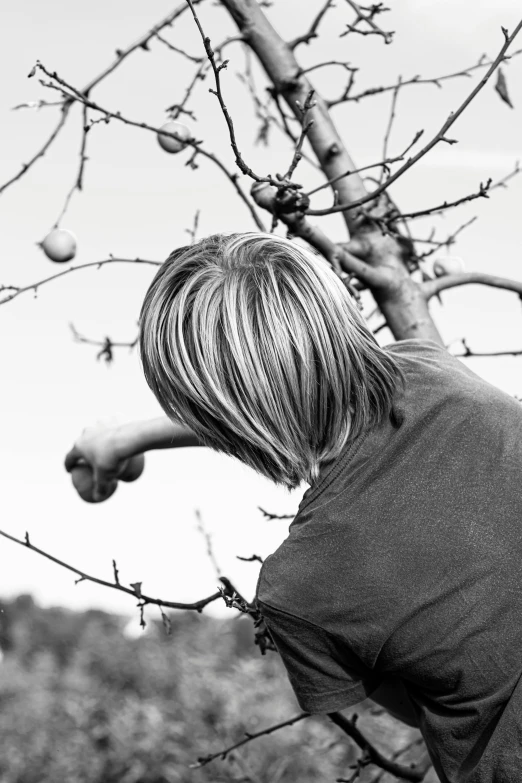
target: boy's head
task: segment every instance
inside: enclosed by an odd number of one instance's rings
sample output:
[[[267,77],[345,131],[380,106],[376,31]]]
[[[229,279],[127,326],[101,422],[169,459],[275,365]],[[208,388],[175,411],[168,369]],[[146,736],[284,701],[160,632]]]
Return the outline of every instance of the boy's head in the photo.
[[[376,343],[345,286],[322,258],[288,240],[268,234],[248,233],[210,236],[193,245],[176,249],[158,271],[145,297],[140,318],[140,353],[147,381],[168,417],[191,428],[203,442],[214,449],[235,457],[276,482],[294,489],[302,480],[312,484],[318,477],[320,464],[336,458],[347,441],[389,416],[399,371],[394,359]]]

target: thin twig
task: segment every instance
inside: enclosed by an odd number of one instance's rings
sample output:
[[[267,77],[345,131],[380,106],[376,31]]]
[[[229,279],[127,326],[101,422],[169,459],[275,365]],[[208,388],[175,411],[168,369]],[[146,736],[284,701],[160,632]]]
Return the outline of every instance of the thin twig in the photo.
[[[134,121],[125,117],[119,112],[112,112],[104,108],[87,97],[80,95],[76,89],[55,73],[49,72],[41,62],[36,66],[52,79],[58,82],[63,88],[71,91],[70,98],[102,114],[110,120],[114,119],[127,125],[158,134],[158,133],[178,139],[177,134],[167,132],[157,127],[146,124],[148,123]],[[238,194],[249,210],[257,226],[262,231],[266,230],[254,206],[238,182],[238,176],[231,173],[216,155],[205,150],[199,141],[194,138],[182,139],[186,145],[192,147],[197,155],[201,155],[216,164],[230,181]],[[276,183],[272,178],[268,177],[264,180]],[[188,162],[193,164],[193,158]]]
[[[374,18],[377,14],[390,10],[384,7],[383,3],[375,3],[367,7],[361,6],[353,0],[347,0],[348,3],[356,13],[356,20],[353,25],[347,25],[347,30],[339,37],[343,37],[351,32],[360,34],[364,36],[369,35],[376,35],[381,36],[384,40],[385,44],[391,44],[395,32],[386,32],[374,22]],[[361,22],[365,22],[369,29],[365,29],[361,30],[358,26]]]
[[[299,45],[303,43],[308,44],[310,41],[318,36],[318,29],[320,24],[326,13],[332,4],[334,0],[326,0],[326,1],[313,20],[309,29],[308,32],[296,38],[287,44],[292,51]]]
[[[295,514],[287,514],[279,515],[269,512],[262,508],[258,506],[258,508],[266,519],[272,520],[277,519],[279,520],[284,519],[293,519],[295,516]]]
[[[187,10],[187,4],[183,3],[171,12],[136,41],[125,49],[116,51],[116,59],[107,67],[87,83],[80,92],[88,96],[92,89],[98,85],[122,63],[127,57],[138,49],[147,50],[149,41],[162,29],[172,24],[175,19]],[[62,108],[59,122],[45,143],[27,163],[23,164],[19,172],[9,180],[0,186],[0,194],[12,184],[21,178],[47,151],[65,125],[71,105],[71,101],[67,99],[54,103],[37,102],[39,106],[50,105],[58,105]],[[199,3],[203,0],[194,0],[194,3]],[[17,108],[28,104],[20,104]]]
[[[190,244],[194,244],[196,241],[199,222],[200,215],[200,211],[198,208],[195,213],[193,221],[193,225],[191,229],[184,229],[190,236],[191,240]]]
[[[401,155],[395,157],[382,160],[376,163],[367,165],[356,169],[349,170],[326,181],[319,186],[311,190],[306,192],[307,197],[321,190],[330,186],[343,178],[377,167],[381,167],[385,168],[396,162],[402,161],[407,153],[421,137],[423,131],[418,131],[408,146]]]
[[[27,532],[23,541],[0,529],[0,535],[35,552],[79,576],[77,582],[88,581],[125,593],[139,599],[142,606],[149,605],[155,605],[174,609],[193,610],[200,612],[208,604],[222,597],[221,590],[208,597],[192,603],[185,603],[169,601],[157,598],[153,598],[142,593],[141,588],[141,583],[137,582],[129,588],[122,585],[114,572],[114,560],[112,569],[115,574],[115,581],[111,582],[89,575],[32,544]]]
[[[196,525],[205,542],[206,546],[207,554],[211,562],[217,577],[221,579],[222,572],[215,555],[211,536],[204,525],[201,513],[197,508],[195,514],[197,522]]]
[[[505,40],[499,53],[484,77],[465,99],[456,111],[450,114],[440,129],[433,137],[417,154],[410,158],[380,186],[371,193],[348,204],[338,204],[326,209],[314,210],[308,210],[307,214],[318,216],[354,209],[374,200],[394,182],[433,148],[437,144],[442,141],[453,145],[457,140],[447,138],[446,133],[452,126],[484,86],[504,58],[504,54],[522,27],[522,21],[520,21],[511,36],[506,29],[502,28]]]
[[[83,94],[88,95],[92,90],[96,86],[117,68],[118,68],[125,59],[134,52],[140,49],[146,51],[150,42],[158,35],[156,34],[166,27],[171,26],[175,19],[187,11],[187,4],[183,2],[132,44],[126,48],[116,50],[116,59],[100,73],[92,79],[82,90]],[[194,4],[199,4],[203,0],[193,0]]]
[[[36,294],[40,286],[80,270],[90,268],[100,268],[109,264],[127,263],[142,265],[160,266],[162,262],[143,259],[138,258],[134,259],[126,259],[111,257],[108,259],[69,267],[62,271],[43,279],[29,285],[23,286],[0,285],[0,293],[8,291],[11,292],[5,296],[0,301],[0,305],[6,304],[25,292],[32,291]]]
[[[111,364],[114,359],[113,349],[118,348],[127,348],[131,351],[136,347],[139,341],[139,335],[134,340],[125,342],[113,341],[110,337],[106,337],[102,340],[88,338],[78,332],[72,323],[69,324],[75,342],[96,346],[100,349],[96,356],[97,360],[104,359],[107,364]]]
[[[445,240],[436,240],[433,232],[431,237],[424,239],[415,238],[411,240],[415,243],[421,243],[432,245],[431,249],[423,253],[417,255],[418,261],[423,261],[428,257],[439,251],[442,247],[448,249],[454,245],[458,235],[477,220],[477,216],[474,217],[462,224],[453,232],[447,236]]]
[[[8,187],[18,180],[42,157],[43,157],[64,126],[68,116],[72,103],[73,102],[66,102],[62,108],[60,118],[56,126],[44,144],[28,162],[23,164],[17,174],[0,186],[0,194],[4,192]]]
[[[399,76],[396,88],[393,92],[389,118],[384,138],[382,156],[383,160],[386,160],[387,156],[388,145],[392,129],[396,114],[396,106],[399,92],[403,77]],[[386,174],[389,174],[385,166],[383,166],[379,180],[379,184],[381,184]]]
[[[157,32],[154,37],[165,45],[169,49],[174,52],[180,54],[190,61],[198,64],[204,61],[204,57],[196,57],[188,53],[183,49],[177,47],[163,37]]]
[[[462,338],[458,341],[462,344],[464,351],[461,353],[453,353],[451,354],[457,358],[486,357],[502,357],[511,356],[516,357],[522,355],[522,349],[518,350],[511,350],[478,352],[471,349],[464,338]]]
[[[489,192],[492,187],[492,181],[490,177],[485,183],[480,183],[478,191],[450,202],[446,201],[439,205],[415,212],[407,213],[402,212],[396,215],[392,212],[389,216],[393,221],[397,216],[404,220],[409,220],[441,212],[450,209],[479,198],[489,198]]]
[[[214,75],[216,89],[209,89],[216,96],[220,105],[222,112],[228,127],[230,143],[234,153],[236,164],[242,173],[256,181],[256,182],[267,181],[266,178],[259,177],[244,161],[237,145],[234,126],[231,116],[225,104],[221,88],[221,84],[220,75],[221,71],[227,67],[228,61],[225,60],[217,66],[215,59],[215,54],[212,48],[210,38],[206,36],[195,10],[193,0],[186,0],[191,11],[202,39],[206,54],[211,65]]]
[[[313,120],[308,118],[312,108],[316,105],[313,99],[314,91],[310,90],[305,100],[305,104],[301,107],[302,114],[301,118],[302,126],[302,130],[295,146],[293,157],[287,172],[281,179],[284,180],[290,180],[299,162],[302,158],[302,147],[305,139],[309,131],[313,124]]]
[[[473,71],[489,66],[493,63],[483,54],[477,63],[459,71],[437,77],[429,78],[422,78],[418,75],[401,82],[401,88],[413,85],[420,85],[431,84],[440,88],[442,82],[456,78],[465,77],[470,77]],[[349,94],[353,85],[353,79],[354,75],[352,72],[351,77],[352,83],[343,92],[339,98],[327,101],[328,108],[331,108],[344,102],[350,101],[357,102],[365,98],[381,94],[385,92],[393,91],[397,88],[397,84],[388,85],[369,88],[354,95]],[[522,53],[522,49],[518,49],[503,59],[508,60]]]
[[[81,143],[79,155],[79,166],[77,174],[73,184],[66,196],[64,204],[60,213],[52,228],[58,228],[68,208],[73,195],[76,190],[81,191],[83,187],[83,180],[85,165],[87,159],[86,154],[87,134],[89,130],[87,114],[87,106],[83,104],[82,111],[82,128]]]
[[[196,763],[190,765],[190,768],[195,769],[200,768],[218,758],[225,760],[232,751],[262,736],[268,735],[277,731],[287,726],[290,726],[308,717],[310,717],[308,713],[303,712],[283,722],[276,724],[258,732],[254,733],[245,732],[245,737],[233,745],[213,754],[198,758]]]

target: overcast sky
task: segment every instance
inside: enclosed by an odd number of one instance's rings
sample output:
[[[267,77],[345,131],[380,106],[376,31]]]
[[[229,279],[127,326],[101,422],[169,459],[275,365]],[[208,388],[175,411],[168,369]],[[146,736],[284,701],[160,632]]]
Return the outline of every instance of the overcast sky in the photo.
[[[111,559],[116,558],[124,582],[143,581],[143,591],[172,600],[193,600],[215,591],[216,578],[195,525],[195,508],[201,509],[223,571],[251,596],[259,566],[238,561],[235,556],[268,555],[285,536],[288,523],[263,520],[258,505],[281,514],[295,511],[305,487],[293,494],[277,488],[234,461],[202,449],[150,453],[143,478],[123,487],[105,504],[89,505],[78,499],[62,466],[64,456],[83,427],[101,418],[114,417],[121,421],[158,415],[160,411],[141,375],[136,354],[120,350],[111,368],[95,360],[96,349],[72,342],[68,322],[91,339],[133,340],[138,309],[154,270],[129,265],[80,272],[40,288],[37,300],[29,293],[0,308],[2,378],[0,464],[2,479],[2,529],[20,537],[28,529],[33,543],[95,576],[111,579]],[[97,124],[89,134],[84,192],[75,194],[62,226],[78,235],[78,264],[114,256],[163,260],[173,248],[186,242],[196,209],[200,209],[200,235],[221,231],[246,231],[256,227],[220,172],[204,160],[195,172],[184,165],[190,154],[166,155],[150,133],[114,122]],[[14,105],[57,96],[26,77],[37,59],[80,88],[112,61],[115,50],[131,43],[175,7],[165,0],[125,2],[93,0],[88,3],[24,0],[0,7],[1,111],[0,182],[4,182],[39,148],[57,120],[56,109],[10,111]],[[382,27],[396,31],[395,42],[387,47],[380,38],[338,37],[352,17],[348,6],[338,0],[317,40],[297,51],[304,65],[336,58],[360,67],[356,84],[361,89],[415,76],[435,77],[471,66],[484,52],[493,57],[502,45],[501,25],[513,30],[521,10],[518,0],[490,2],[471,0],[391,0],[391,11],[381,17]],[[420,209],[476,191],[481,180],[500,178],[510,172],[522,151],[522,55],[504,67],[515,110],[505,105],[489,83],[450,133],[460,143],[435,150],[396,184],[392,194],[405,211]],[[0,197],[0,284],[34,283],[58,270],[36,246],[55,222],[77,171],[82,119],[76,106],[63,132],[44,159]],[[427,237],[433,225],[442,236],[476,214],[480,216],[451,253],[462,256],[467,267],[521,279],[520,226],[522,182],[518,181],[445,217],[415,223],[414,236]],[[91,95],[98,103],[133,119],[160,126],[166,119],[165,108],[181,99],[194,65],[155,41],[148,52],[139,49]],[[447,293],[433,311],[447,343],[464,336],[476,350],[522,349],[522,313],[517,296],[476,286]],[[41,603],[132,611],[132,599],[92,584],[75,585],[69,573],[18,546],[0,538],[0,594],[6,596],[29,590]],[[422,127],[427,140],[479,80],[482,70],[472,77],[448,81],[442,90],[433,85],[407,87],[400,96],[389,152],[397,155]],[[238,140],[248,164],[262,174],[286,169],[292,152],[274,129],[271,148],[253,145],[257,131],[250,100],[238,76],[246,70],[243,50],[236,43],[226,51],[231,63],[222,78],[226,100],[237,125]],[[334,109],[333,117],[356,163],[363,165],[380,159],[391,98],[389,94]],[[224,121],[207,82],[199,86],[190,130],[234,169]],[[289,39],[305,31],[321,3],[276,0],[268,12],[275,26]],[[522,394],[522,358],[467,360],[473,369],[512,394]],[[235,31],[224,10],[204,2],[199,13],[214,44]],[[164,37],[195,55],[201,54],[201,42],[187,13]],[[342,91],[344,74],[340,68],[318,71],[313,83],[328,98]],[[337,240],[347,239],[338,215],[322,223]],[[303,163],[299,178],[310,187],[321,179]],[[255,72],[262,93],[263,76]]]

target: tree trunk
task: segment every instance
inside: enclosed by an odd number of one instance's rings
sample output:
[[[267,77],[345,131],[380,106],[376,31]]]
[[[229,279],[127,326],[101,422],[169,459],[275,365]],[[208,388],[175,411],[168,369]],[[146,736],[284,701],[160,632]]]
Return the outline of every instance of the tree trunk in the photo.
[[[387,285],[376,288],[369,285],[376,302],[380,308],[394,337],[398,340],[419,337],[433,339],[442,345],[442,339],[430,315],[426,299],[420,287],[410,276],[405,263],[407,250],[395,238],[383,234],[376,224],[358,209],[342,212],[351,239],[361,240],[360,245],[365,248],[363,260],[372,267],[385,269],[389,281]],[[291,47],[282,39],[269,22],[256,0],[221,0],[222,4],[229,12],[246,42],[257,56],[277,92],[284,98],[291,111],[299,118],[298,101],[302,106],[313,86],[306,77],[300,74],[300,68]],[[322,97],[315,91],[316,106],[313,110],[313,124],[308,134],[308,139],[325,177],[331,179],[356,168],[337,131]],[[359,175],[355,174],[338,181],[335,185],[340,203],[348,203],[366,195],[367,191]]]

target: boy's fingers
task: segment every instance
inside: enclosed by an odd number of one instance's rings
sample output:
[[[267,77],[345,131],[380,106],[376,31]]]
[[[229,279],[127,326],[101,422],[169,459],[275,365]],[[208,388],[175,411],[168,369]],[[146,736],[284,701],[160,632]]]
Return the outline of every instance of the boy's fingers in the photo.
[[[111,495],[116,482],[114,477],[110,476],[105,473],[95,470],[93,478],[94,482],[93,491],[93,499],[97,502],[103,501]]]
[[[84,457],[81,451],[74,445],[73,448],[66,454],[64,462],[64,466],[67,472],[71,472],[73,468],[77,466],[81,462],[85,461]]]

